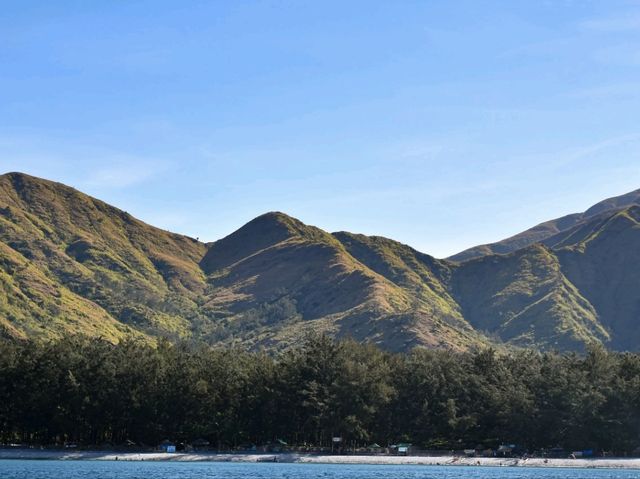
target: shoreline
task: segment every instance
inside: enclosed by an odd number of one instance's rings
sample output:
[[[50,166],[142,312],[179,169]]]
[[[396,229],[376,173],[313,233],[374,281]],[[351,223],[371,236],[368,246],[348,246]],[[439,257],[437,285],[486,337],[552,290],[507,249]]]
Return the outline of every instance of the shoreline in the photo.
[[[206,453],[121,452],[45,450],[33,450],[29,449],[5,450],[0,449],[0,460],[68,460],[91,461],[159,461],[190,462],[264,462],[287,463],[327,464],[412,465],[435,466],[477,466],[500,467],[574,468],[640,469],[640,458],[555,459],[531,458],[526,459],[512,458],[498,458],[447,456],[398,456],[376,455],[320,455],[289,453],[269,454],[230,454]]]

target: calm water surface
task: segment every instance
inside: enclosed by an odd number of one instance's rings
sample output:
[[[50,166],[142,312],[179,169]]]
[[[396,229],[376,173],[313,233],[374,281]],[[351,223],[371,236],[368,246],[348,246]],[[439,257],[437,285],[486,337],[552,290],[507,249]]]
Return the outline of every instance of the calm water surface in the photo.
[[[224,463],[148,462],[76,461],[38,461],[0,460],[0,478],[5,479],[223,479],[380,479],[384,478],[403,479],[640,479],[640,471],[634,470],[534,469],[515,468],[416,466],[358,465],[281,464],[265,463]]]

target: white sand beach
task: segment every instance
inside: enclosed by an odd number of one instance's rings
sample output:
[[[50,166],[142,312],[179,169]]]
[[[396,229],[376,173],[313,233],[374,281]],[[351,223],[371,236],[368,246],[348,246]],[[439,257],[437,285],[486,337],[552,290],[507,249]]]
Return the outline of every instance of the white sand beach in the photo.
[[[524,467],[603,468],[640,469],[640,458],[554,459],[530,458],[526,459],[508,458],[473,458],[454,456],[401,456],[379,455],[323,455],[301,454],[228,454],[204,453],[121,452],[49,450],[31,449],[0,449],[0,459],[47,460],[81,460],[132,461],[186,461],[237,462],[268,462],[334,464],[367,464],[390,465],[463,466]]]

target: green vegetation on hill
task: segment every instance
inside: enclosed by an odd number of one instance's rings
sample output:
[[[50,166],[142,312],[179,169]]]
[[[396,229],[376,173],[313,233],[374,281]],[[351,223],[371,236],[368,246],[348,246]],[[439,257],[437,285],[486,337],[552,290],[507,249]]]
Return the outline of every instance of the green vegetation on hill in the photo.
[[[223,239],[209,244],[149,226],[120,210],[66,186],[18,173],[0,175],[0,337],[43,340],[79,333],[116,342],[126,338],[183,340],[250,349],[286,350],[312,331],[374,344],[391,351],[407,351],[417,346],[461,351],[491,345],[501,349],[515,347],[582,351],[593,343],[619,350],[639,350],[640,338],[636,322],[640,314],[639,265],[640,238],[638,192],[602,202],[585,213],[547,223],[535,244],[524,241],[522,248],[504,255],[489,254],[462,263],[436,259],[392,240],[343,232],[331,234],[278,212],[264,214]]]
[[[381,252],[376,265],[362,259],[341,234],[331,235],[317,228],[306,225],[281,213],[268,213],[252,221],[227,237],[211,245],[201,264],[208,278],[209,288],[207,295],[210,299],[205,307],[218,312],[224,319],[215,339],[225,341],[241,336],[241,344],[256,346],[270,346],[274,344],[290,344],[309,331],[323,331],[338,337],[346,337],[381,344],[392,350],[407,350],[416,345],[440,346],[463,349],[475,344],[483,344],[483,339],[454,311],[455,307],[430,289],[429,285],[419,286],[419,279],[411,289],[389,273],[400,260],[394,254]],[[425,264],[414,261],[414,266],[421,264],[423,276],[433,276],[433,283],[440,293],[445,291]],[[283,318],[283,305],[294,314]],[[388,241],[393,248],[407,247]],[[279,314],[271,314],[274,308]]]
[[[0,240],[2,244],[2,271],[6,276],[6,285],[1,292],[0,304],[7,305],[7,315],[3,317],[6,331],[18,330],[18,334],[56,336],[76,330],[117,339],[132,331],[142,335],[161,335],[184,336],[189,329],[188,318],[196,314],[198,293],[205,287],[204,276],[197,264],[207,247],[194,240],[154,228],[135,219],[126,213],[63,185],[19,174],[8,174],[0,177]]]
[[[498,337],[503,341],[522,346],[537,347],[544,349],[579,350],[591,342],[600,342],[609,340],[607,332],[598,321],[598,315],[593,307],[567,279],[564,275],[557,257],[547,247],[537,244],[508,255],[502,256],[489,256],[465,262],[455,270],[452,286],[455,297],[459,298],[465,316],[475,328]]]
[[[635,206],[611,215],[608,219],[593,226],[585,225],[585,232],[576,231],[573,236],[581,240],[568,246],[565,241],[557,253],[567,277],[588,299],[598,313],[600,322],[610,331],[611,337],[610,347],[619,350],[638,351],[640,343],[640,329],[637,324],[640,317],[640,267],[640,207]]]

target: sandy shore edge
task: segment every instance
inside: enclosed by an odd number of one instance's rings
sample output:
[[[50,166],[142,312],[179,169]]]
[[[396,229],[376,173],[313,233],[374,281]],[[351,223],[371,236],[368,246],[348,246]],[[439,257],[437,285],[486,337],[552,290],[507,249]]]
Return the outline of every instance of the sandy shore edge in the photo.
[[[149,453],[82,451],[72,451],[18,449],[16,450],[0,450],[0,459],[45,460],[102,460],[136,461],[237,462],[271,462],[296,463],[341,464],[417,465],[479,466],[508,467],[544,467],[640,469],[640,458],[556,459],[547,459],[531,458],[527,459],[497,458],[471,458],[452,456],[419,456],[347,455],[267,454],[164,453],[158,452]]]

